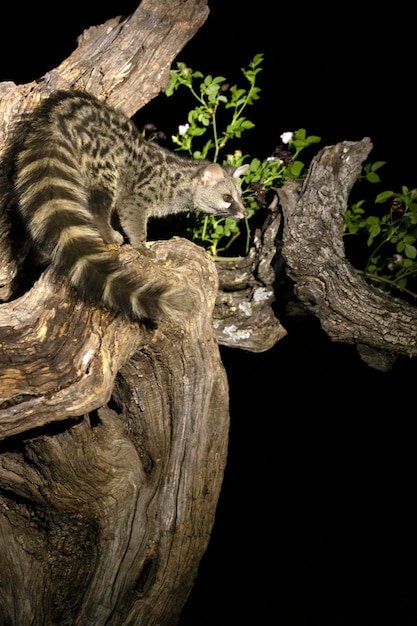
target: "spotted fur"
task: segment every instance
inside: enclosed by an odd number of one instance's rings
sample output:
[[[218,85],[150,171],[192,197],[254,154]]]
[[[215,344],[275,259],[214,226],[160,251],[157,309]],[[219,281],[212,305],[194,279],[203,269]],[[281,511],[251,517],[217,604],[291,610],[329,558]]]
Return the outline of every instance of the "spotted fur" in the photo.
[[[133,247],[140,248],[146,240],[148,219],[152,216],[162,216],[199,209],[204,212],[239,219],[248,215],[242,203],[237,177],[247,168],[225,168],[211,162],[182,158],[154,143],[146,141],[129,118],[87,93],[76,91],[60,91],[53,94],[38,107],[26,128],[24,141],[17,155],[15,187],[19,209],[35,246],[49,261],[56,272],[66,275],[75,289],[86,299],[98,302],[133,319],[154,319],[184,308],[184,299],[178,291],[139,276],[120,264],[117,247],[108,244],[123,244],[123,234],[112,227],[115,214],[126,238]]]

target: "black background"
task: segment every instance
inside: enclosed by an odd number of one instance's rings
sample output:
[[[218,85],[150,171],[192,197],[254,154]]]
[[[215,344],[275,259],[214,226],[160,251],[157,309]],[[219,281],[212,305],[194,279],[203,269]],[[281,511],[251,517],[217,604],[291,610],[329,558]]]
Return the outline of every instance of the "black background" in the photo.
[[[324,626],[389,624],[395,626],[417,624],[416,590],[415,487],[414,386],[416,378],[415,362],[401,359],[389,374],[371,370],[360,361],[353,346],[331,343],[313,318],[288,322],[288,335],[266,354],[254,354],[221,348],[230,383],[231,423],[228,464],[209,549],[201,562],[199,574],[179,626],[302,626],[316,623]],[[260,79],[261,99],[246,115],[257,125],[242,138],[243,151],[263,159],[277,146],[281,132],[301,128],[322,137],[322,146],[369,136],[375,146],[370,158],[389,162],[381,172],[385,188],[414,187],[417,126],[415,122],[413,14],[401,5],[319,4],[288,6],[264,0],[245,5],[234,0],[210,1],[211,12],[207,22],[177,58],[196,70],[226,77],[232,83],[244,81],[240,71],[257,52],[266,54]],[[74,49],[76,37],[87,27],[135,9],[136,1],[95,3],[9,5],[1,10],[3,36],[0,40],[0,79],[23,83],[38,78],[61,62]],[[138,123],[152,122],[170,133],[185,120],[187,109],[181,110],[181,102],[172,107],[162,97],[137,114]]]

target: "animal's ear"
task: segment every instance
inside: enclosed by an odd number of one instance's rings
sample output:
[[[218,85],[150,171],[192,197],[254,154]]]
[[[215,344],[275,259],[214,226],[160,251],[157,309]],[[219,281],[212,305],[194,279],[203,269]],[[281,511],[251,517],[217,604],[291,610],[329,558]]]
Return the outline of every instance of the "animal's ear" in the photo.
[[[243,175],[249,168],[249,164],[245,164],[236,168],[234,172],[233,173],[233,177],[236,178]]]
[[[203,185],[207,186],[215,184],[225,177],[225,173],[223,169],[219,164],[215,163],[211,163],[205,167],[201,175],[201,181]]]

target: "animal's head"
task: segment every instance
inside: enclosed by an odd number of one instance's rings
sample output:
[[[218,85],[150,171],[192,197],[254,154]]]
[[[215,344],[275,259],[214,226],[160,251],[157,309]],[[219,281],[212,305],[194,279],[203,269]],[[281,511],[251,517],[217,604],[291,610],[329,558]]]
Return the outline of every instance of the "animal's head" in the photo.
[[[210,163],[203,168],[198,174],[199,178],[198,183],[195,189],[194,200],[196,208],[204,212],[230,218],[237,220],[247,217],[248,213],[243,204],[241,198],[241,190],[237,179],[246,172],[249,166],[248,164],[236,168],[232,167],[223,167],[216,163]]]

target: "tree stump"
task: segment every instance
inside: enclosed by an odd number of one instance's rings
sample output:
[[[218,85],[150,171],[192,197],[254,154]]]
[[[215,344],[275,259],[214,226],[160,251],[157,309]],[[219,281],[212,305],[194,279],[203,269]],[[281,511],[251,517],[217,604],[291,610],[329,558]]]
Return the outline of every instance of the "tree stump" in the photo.
[[[1,622],[9,624],[175,624],[196,577],[198,564],[208,544],[226,460],[228,436],[228,387],[211,321],[218,283],[215,266],[206,254],[190,242],[175,239],[154,244],[160,274],[172,274],[199,293],[201,306],[179,322],[164,321],[152,330],[80,303],[65,284],[52,283],[49,270],[23,297],[1,307],[0,421],[1,551],[2,557],[0,610]],[[143,263],[133,251],[122,252],[126,262],[138,262],[138,271],[143,271]]]
[[[64,280],[57,281],[49,270],[32,278],[26,289],[15,290],[27,249],[13,244],[7,150],[15,119],[55,88],[78,86],[106,98],[130,114],[159,91],[167,80],[169,67],[176,54],[208,16],[206,2],[161,2],[143,0],[135,14],[124,20],[116,18],[83,34],[73,55],[35,85],[0,84],[2,168],[0,174],[1,215],[0,222],[0,396],[0,536],[2,563],[0,570],[0,623],[12,625],[114,624],[175,625],[197,575],[198,564],[208,544],[226,462],[229,423],[228,386],[212,324],[212,314],[218,289],[218,276],[214,263],[202,249],[183,239],[154,243],[150,257],[125,246],[120,249],[121,261],[162,282],[186,285],[197,294],[195,310],[177,320],[161,320],[155,329],[121,319],[106,310],[83,303]]]

